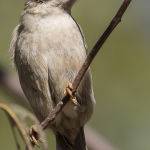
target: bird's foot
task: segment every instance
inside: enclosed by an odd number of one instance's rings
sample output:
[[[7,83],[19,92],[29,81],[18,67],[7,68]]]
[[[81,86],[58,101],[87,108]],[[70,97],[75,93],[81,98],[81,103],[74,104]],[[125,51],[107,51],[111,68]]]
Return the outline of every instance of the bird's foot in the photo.
[[[29,133],[30,141],[34,147],[35,145],[39,147],[40,147],[39,142],[41,142],[39,133],[38,129],[39,130],[37,126],[35,125],[34,125],[29,129]]]
[[[81,105],[78,103],[78,102],[74,92],[73,91],[73,86],[71,82],[69,82],[66,88],[64,93],[65,95],[69,95],[70,97],[70,99],[73,103],[74,104],[77,106]]]

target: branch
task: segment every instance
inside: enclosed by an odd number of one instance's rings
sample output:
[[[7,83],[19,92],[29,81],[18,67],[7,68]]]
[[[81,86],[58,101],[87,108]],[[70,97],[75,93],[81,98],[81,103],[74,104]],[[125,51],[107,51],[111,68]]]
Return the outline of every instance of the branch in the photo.
[[[73,94],[75,94],[81,81],[83,78],[86,72],[96,55],[99,51],[105,42],[112,32],[121,21],[122,17],[132,0],[124,0],[121,6],[116,14],[105,31],[100,37],[93,48],[88,55],[84,63],[78,73],[73,82]],[[47,128],[47,127],[55,118],[63,108],[69,100],[70,96],[68,95],[67,95],[63,97],[63,98],[57,105],[52,112],[50,112],[48,116],[41,124],[41,125],[43,129]]]
[[[27,146],[27,148],[28,150],[32,150],[32,146],[29,139],[27,134],[24,128],[24,126],[22,126],[22,125],[15,113],[5,104],[0,102],[0,109],[2,109],[12,120],[16,126],[24,142]]]
[[[48,150],[48,146],[45,136],[46,138],[45,134],[41,128],[40,124],[37,118],[29,111],[18,105],[14,104],[6,104],[2,102],[0,102],[0,109],[2,109],[7,115],[11,126],[12,132],[13,133],[15,142],[18,149],[16,150],[21,150],[18,148],[20,148],[15,131],[14,129],[17,128],[22,138],[24,143],[26,146],[26,150],[33,150],[33,148],[35,145],[39,146],[44,150]],[[37,134],[36,133],[38,133],[38,144],[34,139],[32,135],[30,137],[30,130],[29,128],[31,123],[34,124],[36,124],[36,126],[32,126],[31,130],[33,127],[36,132],[35,134],[34,135],[35,138]]]

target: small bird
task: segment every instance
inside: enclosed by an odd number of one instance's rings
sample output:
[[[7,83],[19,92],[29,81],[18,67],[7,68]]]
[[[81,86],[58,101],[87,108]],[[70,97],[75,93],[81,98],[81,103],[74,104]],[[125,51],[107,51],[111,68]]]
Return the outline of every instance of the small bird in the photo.
[[[25,7],[21,15],[19,25],[15,28],[10,46],[10,50],[18,73],[21,86],[35,114],[41,123],[46,118],[50,111],[52,111],[58,103],[64,96],[64,91],[68,92],[66,88],[71,90],[71,84],[82,65],[86,57],[86,48],[83,35],[79,26],[75,20],[71,15],[71,9],[76,0],[26,0]],[[59,113],[50,127],[54,133],[56,138],[56,150],[86,150],[86,145],[84,133],[84,126],[91,116],[93,112],[95,100],[93,92],[90,68],[86,73],[77,91],[75,99],[70,99],[61,112]]]

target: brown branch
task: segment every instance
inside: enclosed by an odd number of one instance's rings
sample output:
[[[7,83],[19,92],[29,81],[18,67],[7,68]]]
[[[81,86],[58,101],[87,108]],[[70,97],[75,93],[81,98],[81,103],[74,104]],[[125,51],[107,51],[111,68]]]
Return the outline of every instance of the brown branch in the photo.
[[[17,133],[15,131],[15,124],[13,120],[8,116],[8,121],[9,119],[10,126],[13,136],[15,142],[16,148],[16,150],[21,150],[21,147],[19,142],[17,138]]]
[[[24,125],[23,127],[15,113],[5,104],[0,102],[0,109],[1,109],[11,118],[18,130],[24,142],[27,146],[27,148],[28,150],[32,150],[32,146],[29,139],[27,134],[24,128]]]
[[[122,17],[129,5],[132,0],[124,0],[121,6],[116,14],[105,31],[100,37],[91,51],[88,55],[84,63],[78,73],[76,77],[73,82],[73,93],[75,94],[78,87],[87,70],[95,57],[98,52],[112,32],[114,30],[121,20]],[[63,97],[63,98],[57,105],[52,112],[50,112],[48,116],[41,124],[42,128],[45,129],[55,118],[63,108],[69,100],[69,95],[67,95]]]

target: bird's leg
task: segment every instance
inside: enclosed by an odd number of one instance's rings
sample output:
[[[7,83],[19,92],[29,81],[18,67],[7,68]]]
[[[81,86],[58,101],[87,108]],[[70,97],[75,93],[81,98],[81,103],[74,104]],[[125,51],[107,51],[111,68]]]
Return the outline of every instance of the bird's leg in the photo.
[[[66,88],[64,93],[65,95],[69,95],[70,97],[70,99],[73,103],[74,104],[77,106],[81,105],[79,104],[75,95],[73,92],[73,87],[71,82],[69,82]]]

